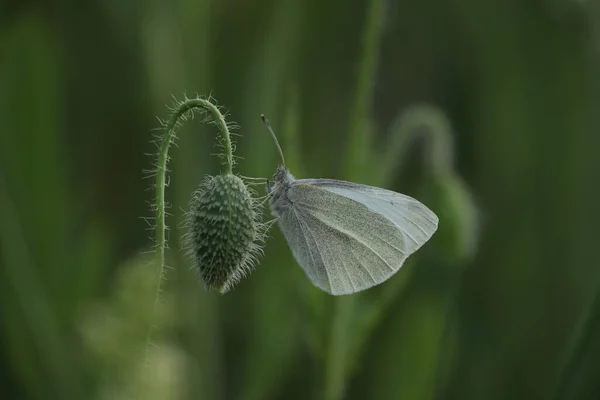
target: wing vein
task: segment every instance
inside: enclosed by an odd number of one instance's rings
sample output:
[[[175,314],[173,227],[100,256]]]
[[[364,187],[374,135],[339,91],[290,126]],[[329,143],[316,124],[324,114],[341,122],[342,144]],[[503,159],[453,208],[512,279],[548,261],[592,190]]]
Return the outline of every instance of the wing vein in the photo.
[[[377,235],[372,235],[383,242],[387,244],[395,250],[399,252],[403,255],[405,255],[404,251],[397,247],[392,243]],[[313,212],[323,212],[319,208],[312,206],[303,204],[303,207],[307,209],[312,216],[316,218]],[[334,215],[340,217],[344,216],[341,214],[328,211],[329,214]],[[402,232],[402,231],[394,222],[394,226]],[[377,225],[370,223],[371,228],[372,227]],[[334,229],[332,225],[326,224]],[[380,215],[382,213],[376,213]],[[368,248],[373,251],[370,247]],[[389,221],[392,223],[394,221]]]
[[[393,272],[397,271],[394,268],[373,249],[365,242],[352,234],[346,230],[345,230],[331,226],[331,225],[323,220],[318,219],[318,218],[310,213],[311,217],[317,221],[329,227],[351,239],[355,241],[366,248],[384,262],[384,264]]]
[[[357,291],[357,288],[355,284],[354,284],[343,259],[343,257],[339,257],[339,259],[342,265],[342,267],[353,289],[353,293]]]
[[[299,213],[294,209],[294,212],[302,228],[302,224],[304,224],[312,239],[315,244],[318,253],[321,260],[321,264],[327,276],[328,282],[330,288],[330,292],[333,293],[332,281],[329,273],[327,270],[319,244],[314,235],[312,231],[309,227],[307,223],[303,219]],[[312,252],[309,246],[309,250],[312,256]],[[315,267],[319,267],[315,265]],[[304,233],[304,228],[303,231]]]
[[[359,265],[363,270],[367,272],[371,279],[374,284],[378,284],[376,280],[371,273],[368,268],[365,267],[365,266],[360,259],[356,256],[355,251],[353,248],[350,248],[350,250],[354,256],[354,257],[357,261]]]
[[[295,217],[298,222],[299,227],[303,237],[304,237],[304,241],[308,250],[309,255],[312,261],[311,265],[315,268],[317,267],[316,265],[315,258],[312,252],[308,243],[308,239],[303,227],[302,222],[300,218],[295,209],[292,209],[292,213],[293,212]],[[315,271],[312,272],[315,273]]]
[[[393,210],[399,214],[408,221],[410,222],[422,232],[427,237],[430,235],[420,226],[397,208],[393,208]]]

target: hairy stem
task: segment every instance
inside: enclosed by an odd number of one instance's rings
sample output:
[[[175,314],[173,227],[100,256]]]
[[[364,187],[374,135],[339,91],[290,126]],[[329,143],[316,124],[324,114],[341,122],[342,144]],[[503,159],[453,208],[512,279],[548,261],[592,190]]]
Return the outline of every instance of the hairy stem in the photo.
[[[167,165],[169,158],[168,153],[170,146],[175,140],[177,131],[183,122],[195,112],[206,115],[217,127],[221,135],[225,158],[225,172],[231,175],[233,165],[232,146],[228,127],[222,114],[216,105],[212,103],[209,99],[196,98],[186,99],[176,104],[164,128],[157,157],[155,188],[155,235],[156,249],[154,263],[156,270],[156,286],[154,304],[156,314],[156,305],[159,299],[161,282],[164,274],[166,239],[165,206],[165,191],[167,179]],[[146,362],[148,359],[151,340],[152,327],[149,328],[146,349]]]

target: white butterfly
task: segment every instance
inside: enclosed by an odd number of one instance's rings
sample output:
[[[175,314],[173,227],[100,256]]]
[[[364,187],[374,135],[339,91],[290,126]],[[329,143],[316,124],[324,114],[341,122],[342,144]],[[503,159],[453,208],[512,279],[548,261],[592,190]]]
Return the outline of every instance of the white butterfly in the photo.
[[[422,203],[408,196],[379,188],[331,179],[295,179],[285,167],[282,153],[276,138],[268,122],[263,115],[263,120],[273,136],[281,156],[283,164],[278,167],[273,177],[275,184],[271,187],[267,182],[271,213],[278,219],[279,225],[295,258],[315,286],[333,295],[340,295],[358,292],[382,283],[398,271],[407,258],[431,238],[438,225],[438,217]]]

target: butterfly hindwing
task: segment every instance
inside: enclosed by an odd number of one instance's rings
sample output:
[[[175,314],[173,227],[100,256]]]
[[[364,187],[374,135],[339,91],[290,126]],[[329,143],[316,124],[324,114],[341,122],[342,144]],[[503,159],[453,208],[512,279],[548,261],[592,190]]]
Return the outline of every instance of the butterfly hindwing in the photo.
[[[363,290],[385,281],[399,269],[409,253],[409,243],[393,221],[356,200],[319,186],[296,180],[287,194],[293,206],[280,217],[279,222],[282,231],[296,259],[312,282],[318,287],[334,295],[348,294]]]
[[[308,277],[315,285],[324,290],[328,291],[329,281],[321,259],[318,258],[318,254],[310,249],[316,248],[316,244],[312,236],[306,233],[309,231],[294,209],[290,209],[279,217],[279,225],[282,232],[294,257],[303,269]]]

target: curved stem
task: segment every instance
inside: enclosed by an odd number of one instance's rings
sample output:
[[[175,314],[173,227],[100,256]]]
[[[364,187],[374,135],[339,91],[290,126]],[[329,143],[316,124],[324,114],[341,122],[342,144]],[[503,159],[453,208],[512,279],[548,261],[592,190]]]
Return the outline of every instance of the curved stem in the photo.
[[[452,131],[448,120],[444,113],[436,107],[428,105],[419,105],[410,108],[399,115],[393,123],[390,129],[390,140],[381,159],[382,171],[380,175],[382,184],[389,184],[395,173],[402,165],[407,155],[411,145],[418,138],[423,136],[426,140],[426,165],[434,175],[453,169],[453,157],[454,151]]]
[[[155,188],[155,233],[156,249],[154,262],[156,267],[157,278],[154,305],[155,310],[159,299],[161,282],[164,274],[166,239],[165,206],[165,194],[167,170],[167,164],[169,159],[168,152],[170,146],[175,140],[177,131],[183,122],[195,112],[205,113],[211,122],[216,125],[220,133],[224,149],[226,173],[231,175],[233,165],[232,146],[228,127],[222,114],[216,106],[209,99],[195,98],[185,100],[177,103],[164,127],[164,131],[157,156]],[[146,347],[146,362],[148,359],[148,355],[151,342],[152,326],[149,329]]]

